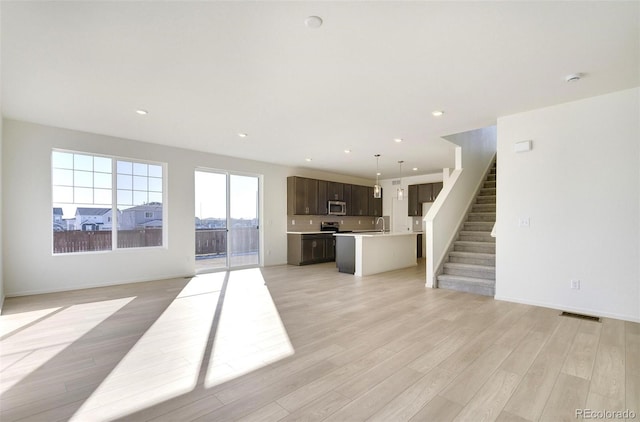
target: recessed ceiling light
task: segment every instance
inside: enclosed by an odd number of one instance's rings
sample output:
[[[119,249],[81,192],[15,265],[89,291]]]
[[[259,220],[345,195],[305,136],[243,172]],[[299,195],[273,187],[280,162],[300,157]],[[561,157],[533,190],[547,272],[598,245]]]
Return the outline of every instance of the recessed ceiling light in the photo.
[[[318,16],[310,16],[306,18],[304,22],[307,27],[310,28],[318,28],[322,26],[323,22],[322,18]]]
[[[576,74],[571,74],[566,76],[565,79],[566,82],[576,82],[580,80],[582,76],[582,74],[580,73],[574,73]]]
[[[399,143],[403,141],[404,140],[400,138],[396,138],[393,140],[397,143]]]
[[[305,161],[310,162],[313,160],[310,158],[305,158]]]
[[[345,148],[344,153],[348,154],[352,152],[351,151],[350,149],[346,149]]]
[[[416,167],[415,167],[411,170],[416,171],[419,169]]]
[[[148,111],[143,109],[140,109],[136,110],[136,113],[140,115],[147,115],[148,113]]]
[[[377,176],[381,176],[383,174],[381,172],[377,172],[376,174]]]
[[[439,117],[443,115],[444,113],[444,112],[440,110],[436,110],[432,112],[432,115],[435,117]]]
[[[246,133],[240,132],[242,133],[238,133],[238,136],[242,138],[245,138],[249,135]]]

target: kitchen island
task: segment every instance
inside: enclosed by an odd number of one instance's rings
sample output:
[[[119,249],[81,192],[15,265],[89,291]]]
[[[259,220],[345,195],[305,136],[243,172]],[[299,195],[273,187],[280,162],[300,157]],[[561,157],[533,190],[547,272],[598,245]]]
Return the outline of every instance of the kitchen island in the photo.
[[[336,233],[336,264],[340,272],[363,276],[414,266],[417,264],[416,255],[416,237],[418,233],[410,232],[392,233],[384,232],[364,232],[362,233]]]

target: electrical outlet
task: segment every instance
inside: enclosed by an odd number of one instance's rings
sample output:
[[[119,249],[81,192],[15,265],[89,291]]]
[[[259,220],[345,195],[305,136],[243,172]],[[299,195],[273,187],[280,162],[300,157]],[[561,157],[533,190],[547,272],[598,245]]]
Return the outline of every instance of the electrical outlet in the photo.
[[[344,224],[344,220],[341,220],[340,224]]]
[[[295,220],[291,220],[291,224],[292,226],[296,224],[296,221]]]
[[[571,281],[570,283],[571,289],[578,290],[580,289],[580,280],[574,280],[576,279],[572,280]]]
[[[419,225],[419,220],[416,220],[415,223],[415,225]]]
[[[358,224],[360,225],[361,224],[361,220],[358,220]]]
[[[520,217],[518,223],[519,227],[525,228],[529,228],[530,226],[530,218],[528,217]]]
[[[313,220],[310,220],[309,224],[312,225],[313,224]]]

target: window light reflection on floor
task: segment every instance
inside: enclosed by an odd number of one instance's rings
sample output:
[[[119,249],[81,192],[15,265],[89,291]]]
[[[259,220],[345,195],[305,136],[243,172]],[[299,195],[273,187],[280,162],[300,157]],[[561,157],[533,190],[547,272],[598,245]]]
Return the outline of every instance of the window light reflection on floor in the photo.
[[[110,420],[129,415],[199,388],[208,388],[239,376],[293,354],[293,349],[259,269],[250,269],[206,274],[193,278],[79,409],[72,419],[77,421],[94,420]]]
[[[228,380],[242,375],[291,355],[294,351],[284,326],[260,271],[256,268],[230,272],[224,299],[204,386],[208,388]]]
[[[2,370],[0,388],[0,395],[12,388],[12,394],[19,394],[20,390],[13,387],[27,378],[41,367],[64,351],[76,341],[81,338],[132,301],[135,296],[111,300],[73,305],[63,309],[59,308],[30,312],[26,315],[22,314],[3,316],[3,322],[14,329],[6,334],[10,341],[3,341],[1,352]],[[33,338],[29,325],[38,327],[38,332],[50,332],[51,336]],[[64,331],[59,328],[66,325],[70,327]],[[25,385],[24,388],[31,389],[31,385]],[[65,320],[74,323],[65,325]]]

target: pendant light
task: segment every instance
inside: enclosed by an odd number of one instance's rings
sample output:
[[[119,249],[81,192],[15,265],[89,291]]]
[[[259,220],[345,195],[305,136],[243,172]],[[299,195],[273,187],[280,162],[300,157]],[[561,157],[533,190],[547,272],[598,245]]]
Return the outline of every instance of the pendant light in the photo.
[[[379,160],[380,154],[373,155],[376,157],[376,182],[374,186],[373,193],[373,197],[376,198],[381,198],[381,187],[379,183],[379,174],[380,176],[379,169]]]
[[[403,200],[404,198],[404,190],[402,187],[402,163],[405,162],[401,160],[399,161],[398,161],[400,169],[400,184],[398,188],[397,189],[397,200]]]

